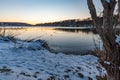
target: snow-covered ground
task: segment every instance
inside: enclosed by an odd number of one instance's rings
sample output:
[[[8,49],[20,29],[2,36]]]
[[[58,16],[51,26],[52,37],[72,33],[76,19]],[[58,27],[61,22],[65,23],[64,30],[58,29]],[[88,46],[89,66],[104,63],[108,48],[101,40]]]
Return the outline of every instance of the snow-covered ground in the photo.
[[[0,80],[96,80],[96,76],[101,76],[105,74],[107,72],[102,67],[98,61],[98,58],[94,56],[90,55],[86,55],[82,56],[78,55],[66,55],[62,53],[60,53],[56,54],[52,53],[40,45],[44,44],[43,41],[39,40],[32,41],[30,42],[11,39],[10,39],[6,37],[0,37]]]
[[[116,43],[120,45],[120,36],[118,35],[116,35]]]

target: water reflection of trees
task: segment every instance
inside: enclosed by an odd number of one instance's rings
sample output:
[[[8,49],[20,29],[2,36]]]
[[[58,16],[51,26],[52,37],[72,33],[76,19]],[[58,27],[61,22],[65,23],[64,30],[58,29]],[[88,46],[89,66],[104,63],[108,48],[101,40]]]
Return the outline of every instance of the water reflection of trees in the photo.
[[[88,34],[90,33],[97,34],[97,33],[96,29],[67,29],[59,28],[55,28],[55,30],[63,31],[68,32],[78,33],[81,32]]]

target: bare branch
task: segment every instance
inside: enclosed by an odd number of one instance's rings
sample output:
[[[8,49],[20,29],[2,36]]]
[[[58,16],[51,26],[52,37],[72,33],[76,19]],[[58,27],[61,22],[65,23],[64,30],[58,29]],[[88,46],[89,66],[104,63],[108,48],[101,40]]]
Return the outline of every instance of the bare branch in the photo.
[[[114,9],[116,4],[116,0],[110,0],[110,2],[108,2],[105,0],[101,0],[102,6],[103,4],[104,9],[110,9],[112,12]]]
[[[108,4],[110,4],[105,0],[101,0],[101,2],[104,8],[108,8]]]
[[[95,7],[92,0],[87,0],[88,7],[90,11],[91,16],[94,22],[95,24],[97,20],[97,15]]]

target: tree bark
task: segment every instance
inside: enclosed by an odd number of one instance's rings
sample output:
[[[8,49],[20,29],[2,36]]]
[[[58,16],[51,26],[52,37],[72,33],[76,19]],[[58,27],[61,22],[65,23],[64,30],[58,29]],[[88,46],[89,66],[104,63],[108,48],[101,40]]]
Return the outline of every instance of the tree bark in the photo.
[[[97,16],[96,10],[92,0],[87,0],[88,7],[90,11],[91,16],[98,32],[100,36],[103,43],[104,48],[105,52],[103,56],[102,57],[106,56],[105,57],[105,58],[101,60],[106,61],[108,61],[112,64],[108,65],[104,64],[104,62],[102,62],[103,65],[106,69],[108,73],[108,75],[112,77],[111,79],[114,80],[120,80],[120,72],[119,68],[120,64],[120,47],[115,41],[116,37],[115,39],[115,33],[113,27],[114,26],[113,21],[113,15],[116,2],[116,0],[110,0],[110,2],[108,2],[105,0],[101,0],[101,2],[103,6],[103,25],[101,25],[98,17]],[[108,80],[110,80],[109,78]]]
[[[120,0],[118,0],[118,23],[120,26]]]

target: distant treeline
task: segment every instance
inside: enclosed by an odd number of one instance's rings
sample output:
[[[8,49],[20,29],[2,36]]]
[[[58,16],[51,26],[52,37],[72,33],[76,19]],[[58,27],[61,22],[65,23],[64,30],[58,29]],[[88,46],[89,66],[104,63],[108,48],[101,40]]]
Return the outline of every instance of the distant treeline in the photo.
[[[82,27],[93,26],[93,22],[89,17],[88,19],[80,20],[79,19],[69,20],[62,21],[49,23],[37,24],[35,25],[38,26],[64,26],[68,27],[66,26],[71,27]]]
[[[89,18],[86,19],[82,20],[76,19],[70,20],[66,20],[62,21],[47,23],[42,23],[34,25],[29,24],[25,23],[17,22],[0,22],[0,26],[59,26],[72,27],[88,27],[92,26],[93,28],[94,24],[93,21]],[[99,19],[101,23],[99,24],[102,24],[103,20],[102,22],[103,18],[101,17],[99,17]]]
[[[66,20],[62,21],[47,23],[42,23],[34,25],[28,24],[29,23],[15,22],[0,22],[0,26],[57,26],[55,27],[59,26],[70,27],[87,27],[92,26],[93,28],[94,24],[93,21],[89,18],[86,19],[82,20],[76,19],[70,20]],[[103,17],[98,17],[100,21],[101,26],[102,25],[103,19]],[[117,17],[119,16],[115,15],[114,18],[114,23],[117,23]]]
[[[17,22],[0,22],[0,26],[4,27],[5,26],[31,26],[33,25],[25,23]]]
[[[92,26],[93,27],[94,25],[93,21],[89,18],[82,20],[77,19],[71,20],[67,20],[55,22],[50,23],[36,24],[36,26],[60,26],[73,27],[87,27]],[[114,20],[114,24],[118,23],[117,22],[118,16],[116,15],[115,14],[113,18]],[[103,17],[98,17],[98,18],[100,21],[101,26],[103,23]]]

